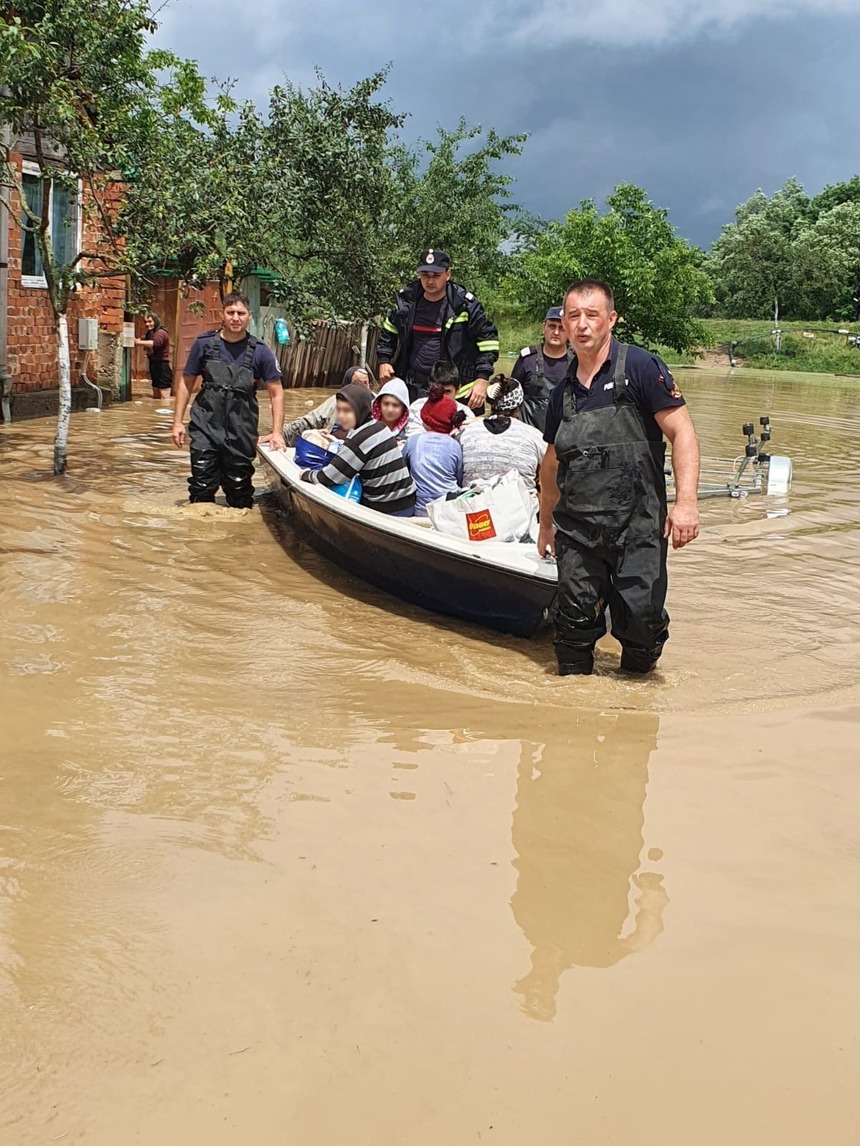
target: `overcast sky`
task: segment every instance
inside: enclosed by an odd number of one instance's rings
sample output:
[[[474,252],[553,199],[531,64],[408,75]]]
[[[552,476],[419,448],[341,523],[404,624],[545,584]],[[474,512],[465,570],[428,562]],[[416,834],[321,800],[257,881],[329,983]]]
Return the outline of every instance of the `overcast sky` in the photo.
[[[267,90],[286,73],[295,83],[310,83],[317,65],[330,82],[348,84],[391,62],[393,68],[387,89],[396,110],[410,113],[404,132],[412,139],[431,135],[437,125],[454,126],[460,116],[505,133],[530,132],[524,155],[510,164],[519,203],[546,218],[559,217],[585,197],[603,198],[617,182],[628,181],[644,186],[655,203],[668,208],[673,222],[688,239],[709,246],[738,204],[760,187],[770,194],[795,174],[811,193],[860,171],[860,66],[860,0],[555,0],[432,0],[418,4],[397,0],[174,0],[161,13],[160,43],[198,61],[205,74],[237,78],[240,93],[265,104]]]

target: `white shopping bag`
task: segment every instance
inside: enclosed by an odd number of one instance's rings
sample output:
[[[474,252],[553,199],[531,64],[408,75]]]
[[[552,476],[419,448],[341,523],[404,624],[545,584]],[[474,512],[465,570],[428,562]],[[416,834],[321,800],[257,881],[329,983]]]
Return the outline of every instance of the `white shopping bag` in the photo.
[[[513,469],[488,481],[474,484],[462,494],[450,501],[443,498],[428,503],[427,510],[433,527],[446,534],[470,541],[526,541],[536,539],[537,503],[517,470]]]

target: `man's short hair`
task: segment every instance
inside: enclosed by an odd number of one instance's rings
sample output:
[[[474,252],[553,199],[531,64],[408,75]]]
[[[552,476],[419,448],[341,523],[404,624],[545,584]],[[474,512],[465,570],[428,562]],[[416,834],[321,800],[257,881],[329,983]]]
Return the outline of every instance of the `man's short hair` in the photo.
[[[442,386],[456,386],[459,390],[460,382],[459,372],[452,362],[444,360],[439,360],[432,367],[430,373],[430,378],[431,382],[436,383]]]
[[[562,309],[566,309],[567,298],[573,293],[580,294],[599,292],[603,294],[607,300],[610,310],[615,310],[614,294],[611,287],[603,281],[593,278],[585,278],[570,285],[565,292]]]
[[[229,305],[242,304],[250,313],[251,307],[250,300],[248,296],[242,292],[235,290],[225,296],[221,309],[226,309]]]

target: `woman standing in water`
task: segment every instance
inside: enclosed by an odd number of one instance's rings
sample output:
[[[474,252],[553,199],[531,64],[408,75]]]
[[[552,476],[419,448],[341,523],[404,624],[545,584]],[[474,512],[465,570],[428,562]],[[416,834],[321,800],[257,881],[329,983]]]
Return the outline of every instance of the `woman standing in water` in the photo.
[[[157,399],[165,399],[171,396],[173,380],[173,375],[170,363],[170,352],[169,337],[157,314],[151,313],[145,316],[146,338],[135,338],[135,345],[143,347],[147,356],[152,387],[152,398]]]

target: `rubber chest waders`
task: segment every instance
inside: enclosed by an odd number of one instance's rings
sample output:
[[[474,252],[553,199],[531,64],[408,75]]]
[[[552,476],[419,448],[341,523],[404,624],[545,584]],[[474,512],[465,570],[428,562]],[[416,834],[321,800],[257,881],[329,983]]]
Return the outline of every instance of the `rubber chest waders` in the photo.
[[[538,344],[535,349],[536,356],[535,369],[525,394],[525,398],[520,417],[527,424],[534,426],[543,433],[545,428],[547,407],[550,395],[557,383],[551,380],[547,381],[545,358],[542,345]],[[568,365],[572,362],[574,355],[572,350],[568,349],[566,353],[566,360]]]
[[[629,397],[625,375],[627,346],[620,343],[612,382],[613,404],[576,413],[572,382],[565,385],[562,422],[554,443],[559,460],[558,481],[561,496],[555,512],[559,588],[555,646],[561,671],[588,673],[592,670],[594,645],[606,632],[605,607],[610,609],[613,634],[622,646],[622,669],[643,673],[654,666],[668,637],[669,618],[664,608],[667,586],[667,542],[662,538],[667,512],[665,473],[665,443],[649,441],[641,412]]]
[[[243,357],[237,362],[221,360],[221,337],[217,333],[207,344],[204,351],[201,389],[193,405],[190,419],[191,475],[189,481],[190,501],[195,502],[212,502],[219,487],[223,489],[229,507],[249,508],[253,503],[252,477],[258,431],[258,405],[254,385],[253,360],[258,340],[250,335]]]

